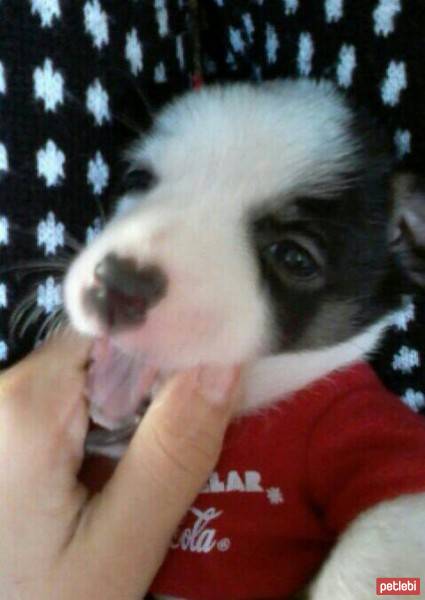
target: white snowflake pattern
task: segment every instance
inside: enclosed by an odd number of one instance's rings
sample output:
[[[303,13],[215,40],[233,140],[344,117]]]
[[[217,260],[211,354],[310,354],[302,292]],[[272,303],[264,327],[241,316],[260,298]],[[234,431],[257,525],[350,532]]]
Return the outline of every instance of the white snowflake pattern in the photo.
[[[325,0],[325,9],[326,21],[329,23],[337,22],[342,18],[343,14],[343,0]]]
[[[154,81],[157,83],[162,83],[166,82],[167,78],[166,77],[166,73],[165,66],[163,62],[161,62],[155,67],[154,74]]]
[[[229,38],[230,44],[234,52],[239,53],[243,53],[245,49],[245,43],[242,37],[242,32],[238,29],[233,27],[229,27]]]
[[[128,33],[126,37],[126,41],[125,56],[129,63],[131,71],[134,76],[137,76],[139,72],[141,72],[143,68],[143,52],[141,44],[139,39],[138,34],[135,28],[133,28],[130,33]]]
[[[403,158],[407,154],[411,153],[411,134],[409,130],[397,129],[394,136],[394,141],[397,153],[398,158]]]
[[[3,361],[7,360],[8,356],[8,347],[5,341],[4,340],[0,340],[0,360]]]
[[[227,53],[226,58],[226,62],[230,68],[232,70],[236,70],[237,66],[237,65],[234,53],[229,50]]]
[[[303,32],[305,33],[300,34],[299,41],[299,48],[298,52],[297,61],[298,73],[303,76],[307,76],[310,75],[312,68],[312,60],[314,53],[314,46],[311,34],[307,32]]]
[[[168,18],[168,12],[165,4],[165,0],[155,0],[154,4],[156,12],[156,18],[158,23],[159,33],[160,36],[163,37],[167,35],[169,31]]]
[[[351,45],[344,44],[340,49],[336,75],[337,75],[337,80],[340,86],[344,88],[348,88],[352,85],[353,73],[356,66],[356,51],[355,47]]]
[[[54,309],[62,304],[61,293],[61,285],[55,283],[54,277],[48,277],[44,283],[38,285],[37,292],[37,306],[44,308],[45,313],[51,313]]]
[[[274,64],[277,59],[277,52],[279,48],[279,42],[277,34],[275,28],[271,24],[267,24],[266,31],[266,50],[267,62],[270,64]]]
[[[90,160],[88,164],[87,179],[88,183],[90,184],[95,195],[100,195],[106,187],[108,183],[109,179],[109,168],[103,157],[101,152],[97,151],[95,155],[94,159]]]
[[[106,122],[110,121],[111,117],[109,106],[109,98],[108,94],[101,84],[98,78],[93,83],[87,90],[86,99],[86,105],[87,109],[94,117],[96,124],[100,126],[106,121]]]
[[[404,299],[402,308],[393,313],[391,317],[391,324],[401,331],[407,331],[409,322],[411,322],[415,317],[415,305],[411,297],[409,296]]]
[[[381,0],[373,12],[374,28],[376,35],[381,35],[386,37],[394,31],[394,23],[396,15],[401,11],[401,0]]]
[[[425,408],[425,395],[420,391],[414,390],[410,388],[405,391],[402,397],[402,401],[410,408],[414,411],[417,412]]]
[[[280,488],[278,487],[269,487],[266,491],[267,497],[271,505],[278,505],[283,503],[284,502],[284,498]]]
[[[179,64],[180,68],[183,70],[185,66],[184,46],[183,45],[183,36],[179,34],[176,38],[176,54]]]
[[[405,374],[411,373],[413,369],[420,366],[420,359],[419,354],[417,350],[406,346],[402,346],[398,352],[394,355],[392,363],[392,367],[395,371],[399,371]]]
[[[43,101],[45,110],[54,112],[59,104],[63,104],[64,100],[63,94],[64,80],[60,72],[54,70],[52,60],[47,58],[45,59],[43,67],[37,67],[34,71],[33,77],[35,98]]]
[[[284,0],[285,10],[285,14],[288,15],[295,14],[298,9],[299,5],[299,4],[298,0]]]
[[[86,32],[92,37],[93,43],[96,48],[100,49],[109,43],[109,36],[108,17],[106,13],[102,8],[98,0],[90,0],[85,3],[84,8],[84,20]]]
[[[45,220],[40,221],[37,228],[37,244],[39,247],[44,246],[46,256],[47,254],[55,254],[58,247],[64,246],[64,237],[65,229],[64,224],[60,222],[56,222],[55,216],[53,212],[49,212]]]
[[[31,10],[32,14],[37,14],[40,16],[41,22],[42,27],[51,27],[53,22],[53,18],[60,18],[61,12],[59,0],[31,0]]]
[[[7,288],[5,283],[0,283],[0,308],[6,308],[7,306]]]
[[[100,218],[96,218],[93,222],[93,224],[87,228],[86,233],[86,242],[87,244],[91,242],[101,231],[102,227],[102,223]]]
[[[4,66],[2,62],[0,62],[0,93],[5,94],[7,90],[7,88],[5,72]]]
[[[242,21],[248,39],[250,43],[253,43],[254,39],[253,35],[255,30],[251,15],[248,13],[246,13],[242,15]]]
[[[386,76],[381,85],[381,95],[383,103],[392,106],[396,106],[399,102],[401,93],[407,86],[407,77],[406,66],[404,62],[391,61],[387,69]]]
[[[9,169],[9,164],[8,153],[6,147],[3,143],[0,143],[0,171],[8,171]]]
[[[4,216],[0,216],[0,245],[7,245],[9,242],[9,227],[7,218]]]
[[[64,177],[64,173],[65,155],[52,140],[48,140],[45,147],[41,149],[37,152],[37,172],[39,177],[44,177],[47,187],[50,187],[58,185]]]

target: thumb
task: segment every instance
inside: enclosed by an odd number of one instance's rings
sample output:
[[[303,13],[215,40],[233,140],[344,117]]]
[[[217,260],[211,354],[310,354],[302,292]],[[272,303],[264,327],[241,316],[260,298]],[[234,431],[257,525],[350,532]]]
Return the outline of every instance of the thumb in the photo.
[[[239,368],[199,368],[175,377],[165,385],[142,421],[125,455],[101,495],[95,497],[88,509],[91,514],[86,521],[86,532],[96,547],[96,563],[103,573],[108,572],[126,581],[125,585],[130,587],[129,592],[142,592],[148,588],[165,555],[174,532],[218,460],[226,427],[235,409]]]

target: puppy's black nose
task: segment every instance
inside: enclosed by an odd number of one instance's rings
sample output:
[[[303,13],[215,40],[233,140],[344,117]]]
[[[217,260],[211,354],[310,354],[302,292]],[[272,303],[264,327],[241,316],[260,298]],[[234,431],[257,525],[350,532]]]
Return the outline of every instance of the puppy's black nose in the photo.
[[[95,267],[95,276],[97,284],[86,292],[86,302],[90,310],[94,310],[108,327],[116,329],[139,323],[144,320],[147,310],[162,298],[165,294],[167,283],[165,275],[158,266],[146,266],[139,268],[133,260],[119,257],[111,252],[105,256]]]

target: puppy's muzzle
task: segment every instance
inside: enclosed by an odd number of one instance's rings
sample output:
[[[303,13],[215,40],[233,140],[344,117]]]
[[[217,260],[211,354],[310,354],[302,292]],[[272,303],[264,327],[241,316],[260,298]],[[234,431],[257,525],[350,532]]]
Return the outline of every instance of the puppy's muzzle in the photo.
[[[119,257],[113,253],[109,253],[95,266],[95,285],[86,291],[84,301],[88,310],[96,315],[108,330],[116,330],[142,323],[146,316],[148,309],[155,305],[165,294],[167,286],[167,278],[160,268],[154,265],[139,267],[132,259]]]

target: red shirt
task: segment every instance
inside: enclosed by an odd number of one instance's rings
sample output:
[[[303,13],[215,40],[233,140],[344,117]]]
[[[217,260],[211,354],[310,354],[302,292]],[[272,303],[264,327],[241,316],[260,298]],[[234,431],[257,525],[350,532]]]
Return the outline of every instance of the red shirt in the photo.
[[[240,418],[230,426],[219,463],[179,529],[164,563],[152,587],[153,592],[194,600],[245,600],[286,599],[305,585],[318,569],[341,531],[362,511],[378,502],[403,494],[425,490],[425,419],[415,414],[384,388],[367,364],[359,364],[324,379],[267,409],[253,415]]]

